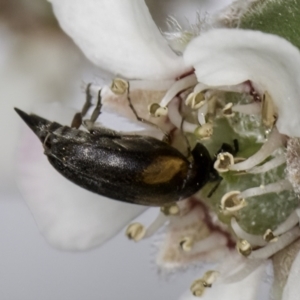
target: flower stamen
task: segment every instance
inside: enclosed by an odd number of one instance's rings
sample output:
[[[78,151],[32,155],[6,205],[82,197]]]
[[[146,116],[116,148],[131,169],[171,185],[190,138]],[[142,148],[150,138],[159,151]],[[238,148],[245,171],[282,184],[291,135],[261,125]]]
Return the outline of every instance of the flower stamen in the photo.
[[[254,174],[264,173],[269,171],[285,163],[286,162],[286,158],[284,154],[282,154],[277,156],[271,160],[260,166],[254,167],[251,169],[247,170],[247,173]]]
[[[192,248],[194,244],[194,239],[191,237],[185,237],[179,244],[181,248],[183,251],[187,252],[191,251]]]
[[[247,198],[254,197],[262,195],[269,193],[279,193],[285,190],[292,190],[292,185],[288,180],[284,179],[277,182],[266,185],[262,185],[258,187],[250,188],[240,193],[239,197],[246,199]]]
[[[278,239],[278,237],[273,234],[275,233],[271,230],[269,229],[267,229],[263,237],[264,240],[269,243],[270,242],[276,242]]]
[[[290,244],[300,237],[300,228],[296,227],[289,231],[279,237],[277,241],[269,244],[262,248],[254,251],[252,251],[251,255],[248,256],[249,259],[266,259],[272,256],[279,251],[283,249]]]
[[[182,117],[179,111],[179,98],[176,98],[169,104],[168,109],[168,115],[170,120],[173,125],[180,129],[181,127],[184,132],[189,132],[193,133],[199,128],[199,124],[195,124],[185,121],[182,124]]]
[[[186,237],[180,242],[180,246],[183,251],[187,252],[191,255],[199,253],[209,252],[217,247],[227,246],[227,240],[225,236],[216,232],[201,240],[197,241],[192,237]]]
[[[139,223],[133,223],[129,225],[126,231],[126,236],[130,239],[134,240],[136,242],[149,237],[153,236],[168,220],[168,218],[164,213],[160,212],[157,217],[147,228],[143,225]]]
[[[129,225],[126,231],[126,235],[130,240],[134,240],[136,242],[140,240],[145,236],[146,230],[144,226],[142,224],[138,223],[133,223]]]
[[[240,197],[241,193],[240,191],[233,191],[226,193],[221,199],[221,209],[224,214],[233,213],[241,209],[247,205],[247,202],[241,196]]]
[[[201,126],[199,126],[195,129],[194,134],[199,138],[202,140],[206,140],[210,138],[212,136],[213,132],[213,125],[210,123],[206,123]]]
[[[148,106],[148,110],[151,116],[158,117],[162,116],[166,116],[168,114],[168,110],[167,107],[162,107],[157,103],[153,103]]]
[[[185,105],[188,106],[192,107],[191,108],[196,110],[201,108],[205,103],[206,102],[204,94],[202,92],[196,93],[193,92],[189,94],[185,101]]]
[[[246,170],[250,169],[254,167],[265,160],[265,159],[271,155],[273,151],[282,146],[282,138],[277,129],[274,127],[268,138],[268,139],[258,151],[253,155],[244,161],[233,165],[230,168],[230,170],[235,171],[239,171]]]
[[[219,172],[222,173],[227,172],[229,171],[229,167],[234,164],[234,159],[233,155],[227,152],[222,152],[217,155],[217,158],[214,164],[214,168]]]
[[[192,293],[195,297],[200,297],[204,294],[205,288],[206,288],[205,283],[202,279],[197,279],[199,280],[195,280],[192,284],[190,288],[190,289]]]
[[[248,257],[250,256],[252,252],[252,248],[250,243],[246,240],[242,239],[243,240],[239,239],[236,245],[236,248],[238,252],[242,255],[246,257]]]
[[[194,73],[190,75],[185,77],[181,79],[176,81],[169,89],[165,95],[162,99],[159,104],[161,108],[166,108],[176,95],[181,92],[192,86],[193,86],[197,83],[197,79]]]
[[[263,96],[262,101],[262,111],[261,109],[262,117],[262,123],[268,128],[272,128],[274,125],[277,119],[277,115],[273,101],[271,97],[267,91]]]
[[[201,297],[203,294],[206,288],[208,288],[212,287],[212,284],[216,281],[217,277],[219,274],[219,272],[215,271],[207,271],[202,278],[194,281],[191,286],[190,289],[194,296],[199,297]]]
[[[110,87],[111,91],[116,94],[118,95],[122,95],[126,93],[128,89],[129,85],[128,81],[124,80],[120,78],[114,78]]]
[[[229,104],[228,102],[222,110],[223,115],[228,118],[233,117],[234,115],[234,113],[232,109],[233,107],[233,103],[230,102]]]
[[[254,103],[244,104],[239,104],[232,106],[232,110],[233,112],[237,112],[242,114],[253,115],[260,114],[261,112],[261,104],[256,102],[252,102]]]
[[[298,208],[282,223],[274,230],[273,234],[276,236],[278,236],[286,232],[287,232],[297,225],[299,222],[299,218],[298,211],[299,213],[299,208]]]
[[[175,203],[170,203],[172,204],[167,204],[161,207],[160,209],[162,213],[166,216],[172,216],[179,215],[180,211],[180,210],[179,206]]]
[[[201,125],[204,125],[206,122],[206,117],[208,110],[208,101],[206,100],[203,104],[198,110],[198,120]]]
[[[258,268],[262,263],[263,265],[264,260],[246,260],[246,262],[234,273],[226,277],[222,280],[222,283],[229,284],[241,281],[247,277]]]
[[[246,232],[241,228],[236,219],[237,218],[232,217],[231,220],[231,226],[236,236],[242,240],[246,240],[253,246],[265,246],[267,243],[262,236],[250,234]]]

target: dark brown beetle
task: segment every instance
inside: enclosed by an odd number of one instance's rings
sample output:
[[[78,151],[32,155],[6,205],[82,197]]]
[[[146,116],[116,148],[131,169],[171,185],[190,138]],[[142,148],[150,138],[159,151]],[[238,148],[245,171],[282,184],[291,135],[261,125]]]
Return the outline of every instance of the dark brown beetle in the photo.
[[[161,206],[184,199],[196,193],[209,181],[220,178],[213,167],[213,161],[204,145],[198,143],[191,152],[191,161],[175,148],[164,142],[149,136],[131,135],[125,135],[109,129],[93,126],[101,110],[101,99],[99,91],[98,102],[91,119],[85,123],[88,131],[81,130],[52,122],[33,114],[29,115],[19,109],[14,109],[39,138],[43,145],[49,161],[55,169],[72,182],[92,192],[117,200],[149,206]],[[73,121],[73,126],[78,128],[82,121],[82,116],[86,113],[90,96],[88,91],[83,113],[77,114]]]

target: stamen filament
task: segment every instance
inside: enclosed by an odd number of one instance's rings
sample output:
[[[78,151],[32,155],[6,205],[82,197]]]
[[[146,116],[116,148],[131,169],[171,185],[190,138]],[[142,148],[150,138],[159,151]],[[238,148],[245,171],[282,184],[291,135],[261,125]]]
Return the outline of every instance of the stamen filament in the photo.
[[[263,238],[262,236],[250,234],[244,231],[240,226],[234,217],[232,218],[231,219],[231,226],[236,235],[241,239],[246,240],[253,246],[263,246],[267,245],[267,243]]]
[[[281,165],[286,162],[286,158],[284,154],[282,154],[267,162],[261,166],[255,167],[247,171],[247,173],[253,174],[264,173]]]
[[[281,192],[285,190],[290,190],[292,189],[292,185],[288,180],[284,179],[274,183],[269,184],[265,186],[250,188],[242,192],[241,193],[239,196],[241,198],[246,198],[253,197],[269,193],[277,193]]]
[[[210,88],[209,87],[209,86],[206,85],[202,83],[197,83],[197,84],[194,88],[193,92],[196,94],[204,91]]]
[[[232,108],[232,111],[240,113],[249,115],[254,114],[260,114],[261,112],[261,107],[260,103],[254,102],[253,103],[245,104],[241,105],[241,104],[234,105]]]
[[[252,252],[248,257],[250,259],[266,259],[270,257],[290,244],[300,237],[300,228],[296,227],[279,237],[277,241],[273,243],[270,243],[264,247],[260,249],[253,251]]]
[[[203,106],[201,106],[198,110],[198,120],[201,125],[204,125],[206,122],[205,117],[208,111],[208,102],[206,101]]]
[[[180,99],[176,98],[169,104],[168,109],[168,115],[170,120],[172,124],[178,128],[181,128],[182,118],[182,117],[179,111],[179,100]],[[185,132],[190,132],[194,133],[195,131],[199,126],[200,125],[193,124],[186,121],[184,121],[182,125],[182,130]]]
[[[216,233],[209,235],[208,237],[193,244],[190,250],[184,252],[188,252],[190,256],[191,255],[199,253],[206,252],[210,251],[220,246],[224,246],[227,244],[227,240],[226,237],[220,234]]]
[[[151,237],[153,235],[167,222],[169,218],[164,213],[160,212],[154,221],[150,224],[146,230],[144,237],[145,238]]]
[[[223,283],[228,284],[235,283],[243,280],[244,279],[257,269],[264,261],[265,260],[247,260],[243,265],[243,266],[239,268],[236,272],[224,278],[223,280],[219,281],[219,283]]]
[[[276,236],[278,236],[288,231],[294,227],[299,223],[299,217],[297,213],[298,209],[295,211],[282,223],[273,231],[273,234]]]
[[[197,79],[195,75],[193,74],[188,76],[187,76],[175,82],[169,89],[159,104],[163,107],[166,107],[171,101],[179,92],[183,91],[188,88],[197,84]]]
[[[257,165],[263,161],[269,156],[271,155],[273,151],[280,147],[282,144],[282,139],[277,129],[275,127],[272,132],[270,134],[268,139],[258,151],[253,155],[246,160],[242,162],[236,164],[232,166],[230,166],[230,170],[238,171],[247,170],[252,168]]]

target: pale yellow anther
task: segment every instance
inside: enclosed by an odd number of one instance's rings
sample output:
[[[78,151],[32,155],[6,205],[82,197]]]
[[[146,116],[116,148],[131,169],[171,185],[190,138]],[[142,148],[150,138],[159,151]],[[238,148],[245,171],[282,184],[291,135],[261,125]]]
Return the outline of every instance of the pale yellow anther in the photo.
[[[226,193],[221,199],[221,209],[225,215],[226,214],[233,213],[241,209],[247,205],[247,203],[245,200],[245,199],[239,197],[239,195],[242,193],[239,191],[233,191]]]
[[[220,173],[227,172],[229,171],[229,167],[234,164],[234,159],[233,155],[227,152],[223,152],[218,154],[217,159],[214,164],[214,168]]]
[[[135,241],[136,242],[140,240],[145,236],[146,230],[144,226],[142,224],[138,223],[133,223],[129,225],[126,231],[126,236],[130,239]]]
[[[232,111],[233,103],[229,102],[231,103],[227,103],[223,109],[222,112],[225,117],[232,117],[234,116],[234,112]]]
[[[212,285],[216,280],[219,274],[219,272],[211,270],[209,271],[207,271],[204,275],[202,279],[206,282],[207,287],[211,287]]]
[[[206,288],[206,283],[201,279],[197,279],[199,280],[195,280],[192,284],[190,288],[190,289],[192,293],[195,297],[201,297],[203,294]]]
[[[170,204],[166,204],[160,208],[161,212],[167,216],[174,215],[178,215],[180,211],[179,207],[176,203],[172,203]]]
[[[236,247],[237,251],[242,255],[246,257],[250,255],[252,252],[252,248],[250,244],[247,240],[241,239],[237,241]]]
[[[278,239],[278,237],[274,235],[273,231],[269,229],[267,229],[263,237],[265,241],[270,242],[276,242]]]
[[[262,104],[262,121],[265,126],[269,129],[272,128],[275,123],[277,119],[277,113],[272,99],[268,92],[267,92],[263,95]]]
[[[215,282],[217,277],[219,274],[219,272],[210,270],[211,271],[207,271],[202,278],[194,281],[191,286],[190,289],[194,296],[199,297],[201,297],[203,294],[206,288],[210,288],[214,282]]]
[[[166,116],[168,113],[168,109],[167,107],[163,107],[161,106],[157,103],[153,103],[148,106],[148,110],[151,116],[158,117],[162,116]]]
[[[186,252],[192,251],[191,250],[194,244],[194,239],[191,237],[184,237],[180,243],[181,250],[182,249],[185,253]]]
[[[200,92],[201,93],[190,93],[186,99],[185,102],[186,105],[191,107],[193,109],[198,109],[204,105],[206,101],[205,98],[204,94]]]
[[[213,132],[213,125],[210,123],[206,123],[201,126],[197,127],[195,131],[194,132],[195,135],[198,136],[201,140],[205,140],[210,138],[212,136]]]
[[[116,94],[118,95],[122,95],[126,93],[128,89],[129,84],[128,83],[128,82],[120,78],[115,78],[112,82],[111,87],[111,91]]]

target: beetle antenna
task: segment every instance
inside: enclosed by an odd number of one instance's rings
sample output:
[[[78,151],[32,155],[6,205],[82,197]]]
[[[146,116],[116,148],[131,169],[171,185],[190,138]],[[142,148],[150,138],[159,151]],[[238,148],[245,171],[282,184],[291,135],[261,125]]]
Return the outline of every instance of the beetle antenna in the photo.
[[[81,111],[75,114],[71,123],[71,128],[75,128],[78,129],[82,124],[82,119],[86,114],[89,109],[92,105],[92,96],[90,92],[91,83],[90,83],[88,84],[87,84],[85,92],[86,94],[86,99]]]
[[[208,194],[207,197],[208,198],[210,198],[215,192],[221,183],[223,179],[222,177],[219,177],[218,181]]]
[[[233,141],[234,149],[235,153],[233,154],[236,155],[239,151],[239,143],[237,139],[234,139]]]
[[[132,103],[132,101],[130,95],[130,84],[131,83],[127,82],[128,83],[127,90],[127,99],[129,103],[129,106],[134,114],[137,120],[146,124],[153,126],[161,131],[164,135],[164,140],[168,141],[169,142],[171,140],[170,135],[171,134],[164,131],[157,125],[145,119],[140,117],[137,113],[137,112]]]

